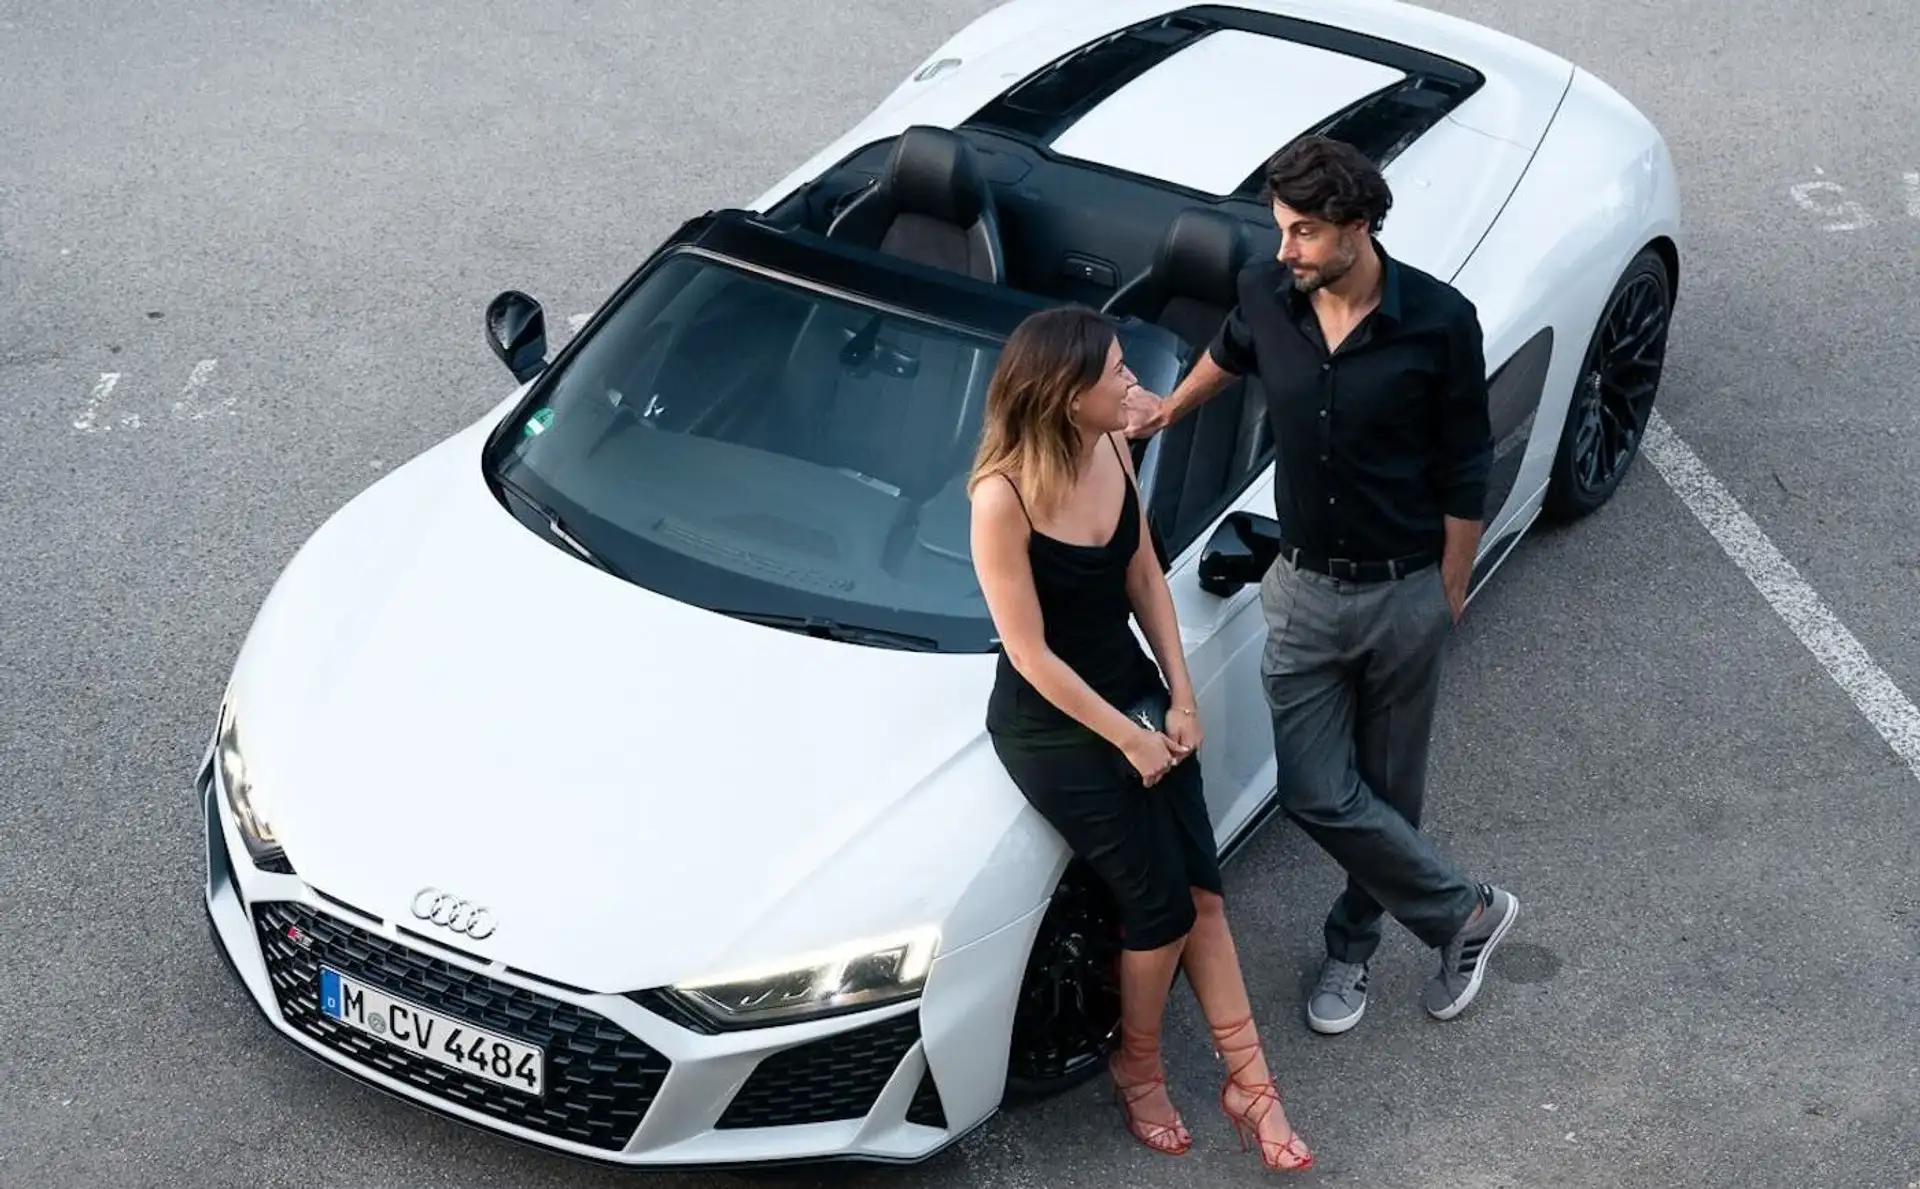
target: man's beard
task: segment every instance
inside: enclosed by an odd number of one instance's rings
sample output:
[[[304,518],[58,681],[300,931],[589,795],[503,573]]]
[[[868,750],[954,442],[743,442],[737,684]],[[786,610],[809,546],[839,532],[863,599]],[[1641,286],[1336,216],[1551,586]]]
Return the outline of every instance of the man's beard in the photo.
[[[1303,273],[1297,269],[1290,269],[1293,286],[1298,291],[1308,293],[1339,281],[1350,271],[1357,259],[1357,250],[1348,245],[1339,258],[1320,269]]]

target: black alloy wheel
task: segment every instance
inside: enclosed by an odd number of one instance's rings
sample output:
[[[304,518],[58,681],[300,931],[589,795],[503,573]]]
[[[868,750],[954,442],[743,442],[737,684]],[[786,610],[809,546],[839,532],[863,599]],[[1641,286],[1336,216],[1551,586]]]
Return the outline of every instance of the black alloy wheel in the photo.
[[[1007,1078],[1008,1096],[1021,1099],[1052,1095],[1077,1086],[1104,1071],[1106,1058],[1118,1044],[1120,1013],[1119,962],[1121,950],[1117,912],[1110,893],[1084,864],[1075,859],[1056,888],[1030,952],[1013,1021]]]
[[[1594,512],[1611,498],[1636,458],[1648,428],[1663,369],[1672,310],[1671,283],[1661,256],[1650,248],[1636,258],[1617,283],[1593,335],[1572,397],[1549,487],[1546,512],[1554,519],[1569,522]]]

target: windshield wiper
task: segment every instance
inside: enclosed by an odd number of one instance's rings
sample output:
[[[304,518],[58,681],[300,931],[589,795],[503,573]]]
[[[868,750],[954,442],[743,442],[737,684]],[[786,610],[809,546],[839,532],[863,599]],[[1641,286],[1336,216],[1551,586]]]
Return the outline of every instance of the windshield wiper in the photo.
[[[929,637],[901,631],[849,623],[822,616],[796,615],[768,612],[713,609],[717,613],[748,622],[842,642],[876,644],[921,651],[936,651],[939,647],[938,641]]]
[[[753,623],[843,642],[874,644],[921,651],[938,651],[939,643],[933,638],[901,631],[848,623],[827,617],[740,610],[711,609],[716,613]],[[545,521],[550,532],[589,563],[622,580],[633,581],[630,576],[578,540],[555,512],[535,499],[522,488],[496,471],[489,476],[526,505]]]
[[[631,582],[630,577],[576,538],[558,514],[535,499],[522,488],[498,472],[494,472],[491,477],[506,490],[512,493],[545,521],[550,533],[573,550],[583,559],[611,575]]]

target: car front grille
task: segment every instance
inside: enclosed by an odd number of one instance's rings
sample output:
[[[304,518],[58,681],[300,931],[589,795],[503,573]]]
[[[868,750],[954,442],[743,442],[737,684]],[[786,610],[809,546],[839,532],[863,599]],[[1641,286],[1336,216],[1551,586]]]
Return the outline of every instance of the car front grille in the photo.
[[[866,1115],[902,1060],[919,1037],[918,1015],[909,1013],[772,1054],[761,1061],[716,1125],[723,1129],[782,1126],[856,1119]]]
[[[671,1064],[666,1058],[612,1022],[582,1008],[477,974],[293,902],[263,902],[254,906],[255,923],[280,1011],[292,1026],[336,1052],[437,1097],[543,1134],[611,1151],[622,1150],[658,1092]],[[439,1064],[396,1045],[362,1034],[321,1014],[318,970],[322,963],[347,976],[472,1025],[543,1047],[547,1063],[544,1096],[535,1097]]]

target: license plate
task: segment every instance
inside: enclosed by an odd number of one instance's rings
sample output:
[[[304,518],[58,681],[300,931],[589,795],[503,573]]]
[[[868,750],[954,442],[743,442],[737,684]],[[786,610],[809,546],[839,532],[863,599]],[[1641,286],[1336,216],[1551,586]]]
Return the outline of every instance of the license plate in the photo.
[[[440,1064],[538,1097],[544,1090],[544,1050],[501,1036],[384,993],[322,966],[319,981],[320,1009],[324,1015],[360,1032],[432,1060]]]

